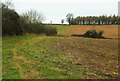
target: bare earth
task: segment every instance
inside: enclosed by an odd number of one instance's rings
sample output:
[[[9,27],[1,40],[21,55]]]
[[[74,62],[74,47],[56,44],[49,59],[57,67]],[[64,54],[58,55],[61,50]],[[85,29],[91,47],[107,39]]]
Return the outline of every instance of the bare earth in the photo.
[[[104,37],[113,38],[118,38],[118,25],[105,25],[95,26],[87,25],[89,26],[83,25],[72,25],[67,28],[69,29],[64,32],[61,34],[66,35],[79,34],[81,35],[85,33],[86,31],[90,30],[94,30],[94,29],[98,31],[102,31],[100,30],[104,31],[103,37],[104,35]]]
[[[118,75],[118,27],[117,25],[107,26],[80,26],[76,25],[74,26],[69,26],[69,28],[61,34],[63,35],[67,35],[69,36],[64,39],[58,40],[57,41],[53,41],[53,48],[58,48],[62,55],[63,54],[70,58],[69,59],[73,60],[72,62],[74,66],[78,67],[82,67],[86,70],[93,71],[91,72],[95,71],[95,74],[84,74],[93,77],[94,75],[98,75],[107,76],[112,78],[116,78]],[[75,34],[80,34],[80,35],[84,34],[87,30],[92,30],[90,29],[102,30],[104,31],[104,35],[103,36],[107,38],[113,38],[111,39],[95,39],[91,38],[77,37],[73,37],[70,35]]]

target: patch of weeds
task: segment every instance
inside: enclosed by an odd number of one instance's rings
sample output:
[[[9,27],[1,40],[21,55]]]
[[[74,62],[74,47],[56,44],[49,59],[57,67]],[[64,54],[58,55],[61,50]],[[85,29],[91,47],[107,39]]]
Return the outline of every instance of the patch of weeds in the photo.
[[[40,62],[44,62],[44,61],[43,57],[41,60],[40,58]]]
[[[57,64],[57,65],[61,63],[60,61],[55,60],[51,60],[51,62]]]
[[[84,70],[83,69],[83,73],[86,73],[88,71]]]
[[[68,61],[68,63],[72,64],[72,61]]]
[[[12,67],[11,70],[17,70],[19,68],[15,67]]]
[[[82,65],[82,64],[78,62],[78,63],[75,64],[77,65]]]
[[[47,58],[49,56],[45,55],[44,58]]]
[[[95,73],[97,72],[97,69],[95,69],[91,70]]]
[[[54,62],[57,64],[58,64],[62,63],[59,61]]]
[[[55,50],[58,51],[58,49]]]
[[[86,73],[87,71],[81,68],[79,68],[78,71],[82,71],[80,72]]]
[[[81,68],[79,68],[78,71],[83,71],[83,69]]]
[[[59,54],[56,54],[57,57],[63,57]]]

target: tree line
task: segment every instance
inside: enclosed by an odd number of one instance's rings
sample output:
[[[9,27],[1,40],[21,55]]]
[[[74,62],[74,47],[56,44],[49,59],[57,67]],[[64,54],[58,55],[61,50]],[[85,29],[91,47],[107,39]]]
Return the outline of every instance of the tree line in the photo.
[[[111,16],[101,15],[103,16],[79,16],[75,18],[74,19],[74,15],[72,13],[68,13],[66,16],[66,20],[69,24],[70,25],[115,25],[120,24],[119,21],[120,23],[120,17],[119,17],[115,15]],[[62,25],[63,23],[63,18],[61,21]]]
[[[2,9],[2,14],[1,13],[0,15],[2,15],[2,33],[3,36],[14,35],[24,35],[29,33],[40,34],[42,33],[43,35],[43,33],[47,35],[56,35],[57,33],[57,32],[56,28],[55,28],[41,24],[43,23],[41,22],[45,19],[43,15],[35,10],[30,10],[22,14],[21,15],[17,13],[13,7],[13,4],[11,2],[7,1],[8,2],[2,3],[0,5],[0,9]]]

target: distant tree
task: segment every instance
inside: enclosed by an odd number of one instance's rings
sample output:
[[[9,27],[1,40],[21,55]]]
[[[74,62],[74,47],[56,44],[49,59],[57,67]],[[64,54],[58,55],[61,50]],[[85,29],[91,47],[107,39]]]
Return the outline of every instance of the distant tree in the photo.
[[[116,24],[117,18],[117,16],[113,15],[112,20],[112,24]]]
[[[62,19],[61,21],[62,25],[64,23],[64,19]]]
[[[69,13],[65,16],[68,17],[66,19],[69,24],[70,26],[71,24],[71,20],[73,19],[74,15],[71,13]]]
[[[120,26],[120,16],[118,16],[118,22],[117,22]]]
[[[23,17],[27,23],[42,23],[45,19],[45,18],[42,13],[40,13],[35,10],[31,10],[27,12],[22,14]]]
[[[108,19],[108,24],[111,24],[112,22],[112,16],[109,16]]]
[[[85,17],[82,17],[83,25],[85,24]]]
[[[52,24],[52,21],[50,21],[50,24]]]
[[[72,17],[70,20],[70,24],[73,25],[82,25],[80,24],[87,25],[107,25],[118,24],[120,20],[120,18],[119,17],[115,15],[111,16],[101,15],[103,16],[79,16],[75,18]]]

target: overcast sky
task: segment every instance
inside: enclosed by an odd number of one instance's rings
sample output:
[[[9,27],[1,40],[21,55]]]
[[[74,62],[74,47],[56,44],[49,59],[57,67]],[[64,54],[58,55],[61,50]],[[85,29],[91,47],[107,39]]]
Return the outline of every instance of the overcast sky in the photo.
[[[73,13],[74,15],[74,17],[79,16],[98,16],[103,14],[106,15],[111,15],[116,14],[117,16],[118,12],[118,1],[120,1],[120,0],[12,0],[13,3],[15,8],[18,13],[22,13],[32,9],[34,9],[38,11],[43,13],[46,18],[45,23],[50,23],[51,20],[54,23],[61,23],[61,19],[65,19],[68,12],[69,13]],[[4,1],[6,0],[1,0]]]

